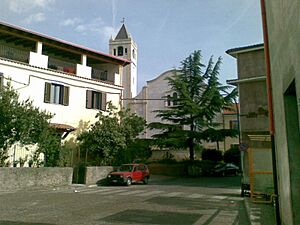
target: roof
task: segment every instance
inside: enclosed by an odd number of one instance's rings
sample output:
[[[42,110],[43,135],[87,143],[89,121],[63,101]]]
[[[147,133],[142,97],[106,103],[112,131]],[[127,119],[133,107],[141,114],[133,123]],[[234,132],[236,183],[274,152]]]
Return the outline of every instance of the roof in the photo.
[[[62,130],[72,131],[76,130],[75,128],[69,125],[65,124],[51,123],[50,126],[57,129]]]
[[[147,81],[147,85],[149,83],[151,83],[161,78],[162,77],[168,75],[166,76],[174,75],[174,74],[176,71],[176,69],[171,69],[169,70],[168,70],[164,72],[158,76],[153,79]]]
[[[264,49],[264,44],[262,43],[258,44],[256,44],[247,46],[234,48],[230,49],[227,50],[226,53],[234,57],[239,53],[247,52],[252,51],[263,49]]]
[[[95,56],[102,59],[101,60],[108,62],[124,65],[131,63],[131,62],[125,59],[121,58],[111,55],[100,52],[83,46],[79,45],[66,41],[53,37],[49,36],[33,31],[20,27],[1,21],[0,22],[0,33],[4,33],[12,35],[17,37],[21,37],[28,40],[34,41],[38,41],[49,44],[54,45],[59,47],[63,47],[66,51],[71,51],[83,54],[91,55],[95,57]]]
[[[125,24],[123,24],[118,33],[115,39],[128,39],[130,36],[127,31]]]
[[[223,109],[223,113],[221,114],[226,115],[233,115],[237,114],[237,109],[238,111],[240,106],[239,103],[235,104],[233,104],[227,108]]]

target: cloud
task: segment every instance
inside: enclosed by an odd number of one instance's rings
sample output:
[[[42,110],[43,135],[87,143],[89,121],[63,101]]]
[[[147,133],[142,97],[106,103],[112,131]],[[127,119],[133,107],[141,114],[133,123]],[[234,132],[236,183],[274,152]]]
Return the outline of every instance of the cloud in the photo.
[[[63,21],[61,21],[59,25],[64,26],[74,26],[81,23],[82,21],[82,19],[78,18],[70,18],[68,19],[67,19]]]
[[[32,23],[44,21],[46,18],[44,14],[45,13],[35,13],[37,14],[33,14],[28,17],[25,19],[25,23],[30,24]]]
[[[51,5],[55,3],[55,0],[7,0],[9,8],[9,10],[15,13],[19,13],[19,14],[30,11],[37,8],[44,9]]]
[[[100,34],[102,36],[106,39],[109,39],[110,36],[115,34],[116,33],[116,29],[114,27],[106,25],[105,24],[101,17],[99,17],[89,22],[85,22],[79,23],[77,19],[78,24],[75,26],[75,31],[76,31],[84,35],[90,35],[94,33]],[[69,23],[71,27],[72,26],[76,24]]]

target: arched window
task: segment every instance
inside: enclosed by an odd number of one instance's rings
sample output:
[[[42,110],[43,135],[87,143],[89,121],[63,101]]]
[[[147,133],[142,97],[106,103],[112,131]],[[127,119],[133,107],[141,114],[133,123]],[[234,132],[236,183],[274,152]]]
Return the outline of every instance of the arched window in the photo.
[[[171,106],[171,96],[169,95],[167,95],[167,99],[166,106]]]
[[[173,105],[178,105],[178,100],[177,102],[178,95],[175,91],[173,94]]]
[[[120,46],[118,48],[118,56],[123,56],[123,48],[124,47]]]
[[[135,60],[136,57],[136,54],[134,48],[132,51],[132,56]]]

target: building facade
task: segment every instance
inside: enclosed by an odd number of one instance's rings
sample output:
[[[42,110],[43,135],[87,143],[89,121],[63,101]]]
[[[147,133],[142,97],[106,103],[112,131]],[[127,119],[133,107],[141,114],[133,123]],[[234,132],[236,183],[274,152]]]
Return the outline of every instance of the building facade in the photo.
[[[240,131],[240,150],[242,150],[242,168],[243,172],[242,181],[242,195],[249,189],[251,193],[251,197],[254,202],[257,197],[260,197],[258,193],[269,194],[274,194],[273,181],[272,156],[270,136],[268,110],[268,104],[266,82],[265,60],[264,53],[264,47],[262,43],[257,45],[247,46],[227,50],[226,53],[237,59],[237,68],[238,78],[233,80],[228,80],[227,83],[238,87],[240,106],[239,123]]]
[[[86,121],[95,122],[95,116],[100,110],[105,111],[107,102],[112,102],[117,108],[121,109],[123,90],[122,81],[123,71],[123,67],[131,63],[127,60],[112,56],[41,34],[8,24],[0,22],[0,80],[4,85],[9,81],[18,92],[21,100],[31,99],[34,105],[55,115],[50,122],[61,131],[74,130],[78,125],[80,121]],[[12,160],[21,157],[14,151]]]
[[[281,224],[288,225],[295,225],[300,224],[300,173],[299,169],[300,161],[300,124],[299,120],[300,112],[300,66],[299,62],[300,58],[300,38],[299,40],[300,30],[299,24],[300,18],[300,1],[286,0],[284,1],[262,1],[262,10],[265,5],[266,20],[264,26],[265,41],[268,45],[270,77],[271,83],[271,92],[273,101],[274,131],[274,136],[275,154],[277,173]]]
[[[122,79],[122,83],[124,87],[123,100],[124,98],[124,106],[127,107],[130,101],[131,102],[133,97],[137,96],[137,63],[138,51],[137,45],[130,34],[127,29],[124,23],[120,29],[118,33],[114,39],[111,38],[109,41],[109,52],[110,54],[127,60],[131,62],[131,64],[125,67],[123,73]]]

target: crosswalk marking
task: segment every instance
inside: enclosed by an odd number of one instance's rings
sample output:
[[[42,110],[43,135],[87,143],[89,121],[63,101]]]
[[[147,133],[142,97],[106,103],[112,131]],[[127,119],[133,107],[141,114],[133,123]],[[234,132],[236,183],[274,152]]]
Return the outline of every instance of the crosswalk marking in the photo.
[[[108,194],[113,194],[123,192],[127,190],[119,189],[116,190],[116,189],[111,190],[113,189],[108,190],[104,190],[98,189],[100,190],[94,190],[86,192],[81,193],[84,194],[88,194],[97,193],[102,194],[106,194],[110,195]]]
[[[134,191],[129,191],[122,193],[117,194],[119,195],[133,195],[141,193],[146,192],[146,190],[136,190]]]
[[[169,193],[160,195],[160,196],[165,197],[175,197],[186,193],[182,192],[171,192]]]
[[[227,198],[227,196],[211,196],[210,198],[219,200],[223,200]]]
[[[195,194],[188,195],[185,197],[190,198],[202,198],[206,196],[206,195],[194,193]]]
[[[152,191],[144,193],[141,194],[137,194],[137,196],[143,196],[144,197],[158,194],[165,192],[163,191]]]
[[[227,211],[221,210],[214,218],[209,224],[210,225],[221,225],[219,224],[226,225],[232,225],[236,219],[237,215],[237,211]]]

